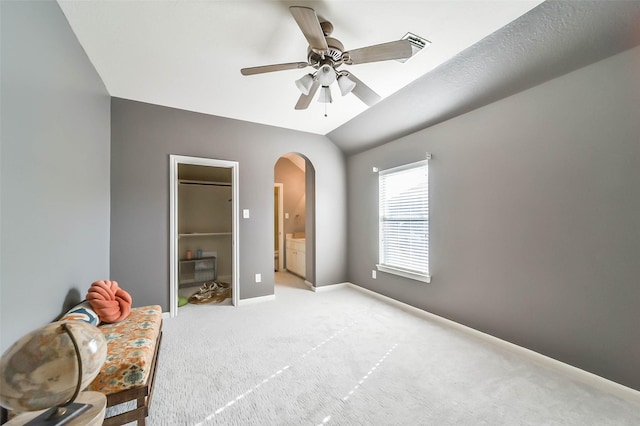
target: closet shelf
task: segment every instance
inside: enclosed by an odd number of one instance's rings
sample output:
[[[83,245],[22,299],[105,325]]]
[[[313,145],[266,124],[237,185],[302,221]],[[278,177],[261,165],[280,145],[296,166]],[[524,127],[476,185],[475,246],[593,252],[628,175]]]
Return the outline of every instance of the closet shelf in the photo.
[[[178,234],[179,239],[180,238],[191,237],[201,237],[220,236],[229,236],[233,234],[230,232],[215,232],[213,233],[184,233]]]

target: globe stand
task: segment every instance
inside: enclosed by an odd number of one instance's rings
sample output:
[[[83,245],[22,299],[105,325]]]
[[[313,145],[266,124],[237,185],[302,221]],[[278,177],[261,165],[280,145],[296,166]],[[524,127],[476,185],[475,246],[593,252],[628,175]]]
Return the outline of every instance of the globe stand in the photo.
[[[25,425],[34,426],[60,426],[67,423],[92,407],[92,404],[82,404],[73,402],[77,397],[81,389],[83,373],[82,364],[82,360],[77,343],[70,329],[66,323],[61,323],[61,327],[69,336],[73,344],[77,360],[78,368],[78,378],[76,387],[74,393],[70,399],[64,404],[51,408],[27,423]]]
[[[60,426],[65,424],[77,417],[82,413],[88,410],[92,406],[89,404],[71,403],[63,407],[54,407],[44,412],[34,419],[25,424],[31,426]]]

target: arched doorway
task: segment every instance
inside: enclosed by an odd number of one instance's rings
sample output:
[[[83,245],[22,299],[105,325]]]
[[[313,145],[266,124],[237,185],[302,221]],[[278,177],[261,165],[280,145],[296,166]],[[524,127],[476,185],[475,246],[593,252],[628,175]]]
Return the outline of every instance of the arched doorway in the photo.
[[[305,157],[296,153],[288,153],[279,158],[274,167],[274,268],[277,272],[285,272],[301,278],[306,286],[313,289],[315,281],[315,171],[310,161]]]

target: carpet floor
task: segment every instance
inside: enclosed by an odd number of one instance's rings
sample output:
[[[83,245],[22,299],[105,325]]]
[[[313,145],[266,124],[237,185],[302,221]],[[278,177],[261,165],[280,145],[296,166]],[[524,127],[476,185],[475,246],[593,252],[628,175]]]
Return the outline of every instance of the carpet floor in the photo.
[[[413,315],[349,287],[313,293],[297,277],[277,272],[276,300],[240,306],[188,305],[180,308],[178,317],[166,320],[152,405],[148,419],[150,425],[513,425],[640,425],[640,403],[621,399],[557,373],[507,350],[437,322]]]

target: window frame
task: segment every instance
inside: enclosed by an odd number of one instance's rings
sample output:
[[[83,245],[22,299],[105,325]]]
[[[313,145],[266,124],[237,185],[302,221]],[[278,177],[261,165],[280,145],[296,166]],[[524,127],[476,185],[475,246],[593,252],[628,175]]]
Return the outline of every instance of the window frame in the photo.
[[[400,276],[421,282],[430,283],[431,279],[429,260],[429,250],[430,242],[429,227],[430,223],[429,206],[429,162],[431,155],[427,153],[425,159],[416,162],[405,164],[387,169],[378,172],[378,217],[379,221],[378,230],[378,262],[375,266],[379,271]],[[426,271],[424,272],[395,265],[385,264],[384,253],[385,255],[385,242],[383,236],[383,226],[386,221],[383,214],[385,205],[389,200],[383,200],[383,180],[386,176],[404,172],[408,170],[425,167],[426,190],[423,208],[426,210],[425,240],[426,246]]]

